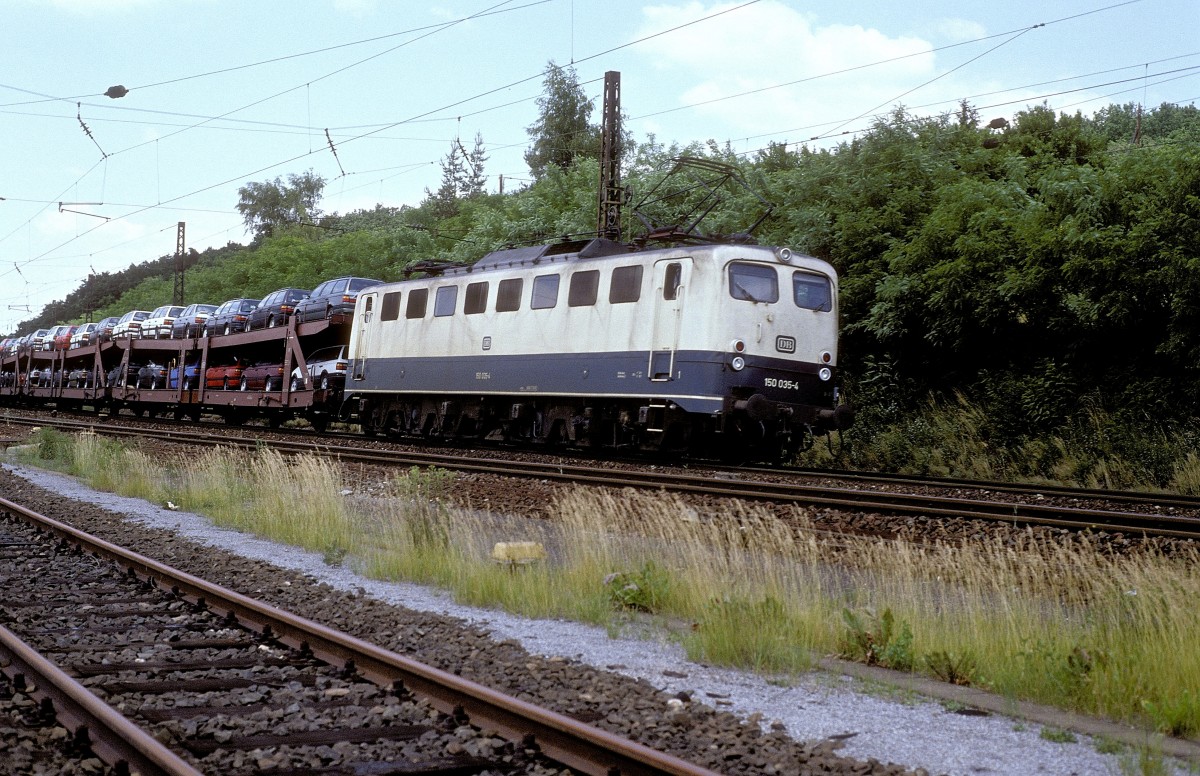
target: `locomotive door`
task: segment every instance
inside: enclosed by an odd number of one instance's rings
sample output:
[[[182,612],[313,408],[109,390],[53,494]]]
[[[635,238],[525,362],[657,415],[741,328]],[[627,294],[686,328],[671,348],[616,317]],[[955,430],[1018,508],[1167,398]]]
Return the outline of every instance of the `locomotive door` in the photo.
[[[365,376],[365,365],[369,350],[371,334],[375,327],[371,325],[377,298],[377,293],[361,293],[356,306],[356,319],[354,323],[356,334],[352,356],[352,380],[363,380]]]
[[[675,357],[679,342],[683,306],[692,267],[691,259],[684,258],[657,262],[654,267],[654,308],[651,347],[647,375],[651,381],[662,382],[674,379],[675,367]]]

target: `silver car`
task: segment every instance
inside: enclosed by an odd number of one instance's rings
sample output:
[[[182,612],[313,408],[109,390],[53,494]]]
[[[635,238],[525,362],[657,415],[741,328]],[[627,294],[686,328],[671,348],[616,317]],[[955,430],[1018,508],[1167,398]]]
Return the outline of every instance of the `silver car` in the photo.
[[[114,327],[112,331],[112,339],[131,338],[140,338],[142,322],[151,315],[150,311],[136,310],[130,311],[123,315]]]

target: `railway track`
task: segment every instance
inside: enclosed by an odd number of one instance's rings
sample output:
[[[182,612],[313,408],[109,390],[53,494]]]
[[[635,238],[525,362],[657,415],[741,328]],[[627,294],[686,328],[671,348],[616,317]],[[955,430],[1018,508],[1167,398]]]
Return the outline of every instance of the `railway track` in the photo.
[[[0,607],[0,656],[7,667],[0,698],[29,697],[38,702],[30,716],[66,727],[74,748],[84,756],[94,753],[121,772],[149,774],[246,773],[392,773],[469,774],[494,769],[509,773],[557,773],[564,767],[590,774],[712,774],[708,770],[592,726],[444,672],[169,567],[0,498],[0,556],[4,594]]]
[[[805,472],[705,466],[699,471],[583,463],[562,458],[552,462],[474,456],[456,452],[388,448],[353,437],[331,440],[292,437],[271,439],[270,445],[285,453],[327,455],[345,462],[404,468],[436,466],[453,471],[527,478],[581,485],[649,489],[705,496],[792,504],[810,508],[890,515],[989,521],[1014,525],[1031,525],[1185,539],[1200,539],[1200,499],[1180,495],[1088,490],[959,480],[838,472]],[[182,427],[165,429],[101,424],[64,418],[14,419],[10,422],[55,426],[67,431],[90,430],[106,435],[133,438],[151,436],[157,440],[190,444],[255,448],[262,440],[248,433],[212,433]]]

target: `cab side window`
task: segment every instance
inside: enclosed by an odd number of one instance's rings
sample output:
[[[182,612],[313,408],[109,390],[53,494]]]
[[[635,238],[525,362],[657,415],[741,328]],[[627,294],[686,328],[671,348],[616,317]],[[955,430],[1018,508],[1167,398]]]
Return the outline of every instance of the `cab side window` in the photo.
[[[664,274],[663,299],[668,301],[677,299],[682,285],[682,264],[673,262],[667,266]]]

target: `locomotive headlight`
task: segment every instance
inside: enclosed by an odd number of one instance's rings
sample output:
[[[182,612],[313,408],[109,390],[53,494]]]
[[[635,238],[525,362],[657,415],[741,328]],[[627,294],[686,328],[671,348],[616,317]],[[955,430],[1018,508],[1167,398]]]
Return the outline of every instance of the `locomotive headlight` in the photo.
[[[746,348],[745,342],[740,339],[735,339],[730,343],[729,348],[730,352],[737,354],[744,353]]]
[[[822,363],[828,364],[832,362],[832,356],[831,352],[827,351],[823,351],[820,355],[820,359]]]
[[[741,356],[736,356],[731,359],[730,365],[734,371],[740,371],[744,369],[745,365],[745,359]]]
[[[832,376],[832,372],[830,368],[826,367],[822,367],[818,372],[818,376],[821,381],[829,381]]]
[[[778,260],[783,263],[790,263],[793,257],[793,252],[788,247],[778,247],[775,252]]]

